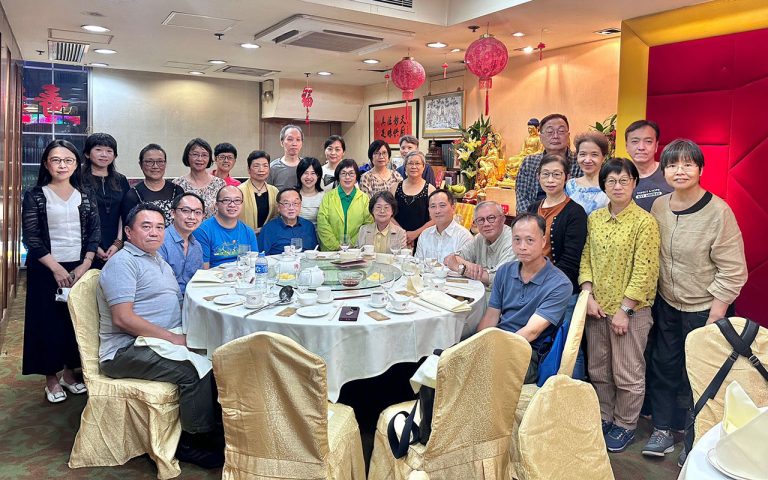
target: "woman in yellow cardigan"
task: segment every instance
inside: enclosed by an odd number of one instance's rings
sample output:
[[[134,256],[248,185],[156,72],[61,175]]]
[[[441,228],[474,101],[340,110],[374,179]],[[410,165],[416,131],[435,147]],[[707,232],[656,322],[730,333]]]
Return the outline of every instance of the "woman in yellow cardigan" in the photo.
[[[276,198],[278,191],[276,187],[265,183],[270,171],[269,165],[270,159],[269,154],[263,151],[257,150],[250,153],[247,160],[249,179],[238,187],[243,193],[243,207],[239,218],[258,234],[262,226],[277,215],[277,205]]]
[[[334,176],[338,187],[326,193],[319,207],[317,222],[317,233],[322,250],[327,251],[339,250],[341,237],[346,234],[350,245],[355,245],[360,227],[365,224],[373,222],[373,218],[368,210],[369,199],[368,195],[358,189],[356,185],[360,178],[359,167],[353,159],[345,159],[340,162],[335,169]]]

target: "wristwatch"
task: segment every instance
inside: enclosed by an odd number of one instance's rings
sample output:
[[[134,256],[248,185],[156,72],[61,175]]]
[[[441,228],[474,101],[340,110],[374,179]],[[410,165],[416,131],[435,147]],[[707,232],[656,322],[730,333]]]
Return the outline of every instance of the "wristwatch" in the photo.
[[[463,276],[466,270],[466,264],[463,264],[463,263],[458,267],[459,271],[459,274]]]
[[[635,311],[630,307],[626,306],[622,304],[620,308],[623,311],[627,314],[628,317],[633,317],[635,313]]]

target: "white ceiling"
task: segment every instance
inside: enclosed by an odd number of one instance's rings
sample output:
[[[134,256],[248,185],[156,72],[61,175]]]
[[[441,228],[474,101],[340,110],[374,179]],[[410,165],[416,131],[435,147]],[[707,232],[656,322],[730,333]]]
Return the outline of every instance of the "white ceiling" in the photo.
[[[201,64],[206,76],[235,79],[250,79],[245,76],[216,72],[221,67],[207,64],[209,59],[224,59],[231,65],[279,70],[279,78],[304,79],[304,72],[332,71],[332,77],[313,76],[312,83],[325,82],[353,85],[367,85],[383,82],[383,73],[364,70],[389,68],[408,52],[423,64],[428,74],[438,74],[444,61],[450,65],[449,71],[461,70],[464,52],[447,53],[452,47],[465,48],[489,26],[489,31],[506,44],[512,56],[524,54],[513,49],[529,45],[534,46],[541,40],[551,49],[603,39],[593,31],[608,27],[619,27],[622,20],[705,2],[697,0],[531,0],[413,0],[413,11],[370,5],[370,0],[208,0],[1,0],[24,60],[47,61],[47,42],[50,28],[83,34],[80,25],[95,24],[111,28],[112,39],[96,38],[91,47],[83,62],[106,62],[113,68],[170,73],[187,74],[189,68],[177,69],[164,66],[168,61]],[[330,53],[302,47],[280,46],[259,42],[262,48],[251,50],[242,49],[239,45],[252,40],[255,34],[295,14],[299,13],[413,32],[414,36],[392,47],[364,56]],[[173,11],[234,20],[220,41],[209,31],[161,25]],[[440,50],[428,48],[424,44],[437,40],[447,43],[448,47]],[[93,48],[112,48],[118,52],[112,55],[94,53]],[[369,56],[381,60],[379,65],[366,65],[360,62]],[[472,33],[467,27],[474,24],[484,27],[477,33]],[[528,35],[519,39],[511,36],[518,30]]]

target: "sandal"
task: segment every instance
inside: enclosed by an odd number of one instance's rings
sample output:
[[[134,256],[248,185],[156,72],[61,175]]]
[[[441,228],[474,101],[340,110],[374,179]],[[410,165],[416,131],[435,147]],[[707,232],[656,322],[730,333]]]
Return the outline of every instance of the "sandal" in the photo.
[[[73,394],[79,395],[88,392],[85,384],[81,382],[76,382],[72,384],[68,384],[63,377],[59,379],[59,384]]]
[[[53,392],[50,391],[46,385],[45,390],[45,394],[48,402],[53,403],[59,403],[65,401],[67,398],[66,392],[63,391]]]

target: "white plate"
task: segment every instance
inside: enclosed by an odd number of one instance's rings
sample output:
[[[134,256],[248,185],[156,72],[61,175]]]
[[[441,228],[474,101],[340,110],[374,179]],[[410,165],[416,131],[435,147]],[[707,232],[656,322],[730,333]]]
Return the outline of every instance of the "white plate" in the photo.
[[[757,480],[755,477],[754,479],[737,475],[733,473],[727,471],[724,467],[720,465],[717,459],[715,448],[711,448],[707,454],[707,460],[716,470],[730,479],[739,480]]]
[[[219,305],[230,305],[238,302],[242,302],[245,298],[243,296],[231,294],[227,294],[214,298],[213,302]]]
[[[401,309],[403,310],[393,308],[391,305],[387,304],[385,308],[386,308],[386,310],[392,313],[399,314],[409,314],[413,313],[417,311],[416,307],[415,307],[411,305],[405,309]]]
[[[386,303],[376,304],[372,302],[368,302],[368,305],[371,307],[379,309],[382,308],[384,308],[388,305]]]
[[[335,308],[331,306],[308,306],[299,308],[296,312],[299,315],[304,317],[313,318],[321,317],[328,314],[334,312]]]
[[[324,300],[318,299],[317,302],[321,304],[328,304],[333,302],[334,300],[334,298],[329,298],[331,299]]]

